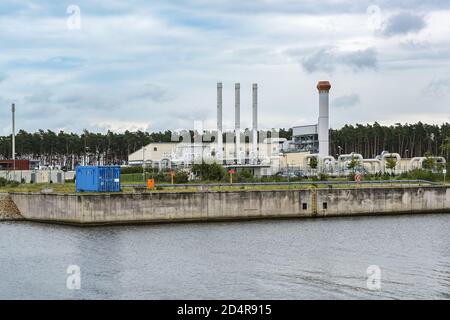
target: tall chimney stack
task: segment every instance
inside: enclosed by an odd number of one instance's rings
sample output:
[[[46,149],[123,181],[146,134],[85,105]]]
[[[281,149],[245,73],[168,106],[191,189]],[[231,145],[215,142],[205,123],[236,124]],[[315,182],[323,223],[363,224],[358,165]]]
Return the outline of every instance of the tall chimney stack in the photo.
[[[222,110],[223,106],[222,95],[222,83],[218,82],[220,83],[217,83],[217,142],[216,159],[218,159],[222,162],[223,156],[223,135]],[[222,164],[221,162],[219,163]]]
[[[258,155],[258,143],[257,139],[258,133],[258,118],[257,120],[258,112],[258,86],[257,84],[253,84],[252,89],[252,121],[252,156],[253,154],[252,160],[255,165],[257,163]]]
[[[319,92],[319,109],[318,128],[319,150],[319,156],[324,157],[329,155],[329,93],[331,86],[328,81],[318,81],[317,88]]]
[[[241,162],[240,155],[240,102],[240,84],[236,82],[235,87],[235,140],[236,138],[235,147],[235,156],[238,164],[242,163]]]

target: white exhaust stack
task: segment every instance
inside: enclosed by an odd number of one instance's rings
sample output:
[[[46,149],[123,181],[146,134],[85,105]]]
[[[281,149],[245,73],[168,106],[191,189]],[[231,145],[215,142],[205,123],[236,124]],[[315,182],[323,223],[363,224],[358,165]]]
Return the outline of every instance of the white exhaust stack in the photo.
[[[253,164],[257,164],[258,154],[258,143],[257,139],[258,133],[258,122],[257,118],[258,110],[258,86],[257,84],[253,84],[252,89],[253,94],[252,99],[252,131],[252,156],[253,154],[252,160]]]
[[[221,162],[223,158],[223,138],[222,134],[223,130],[222,119],[222,108],[223,104],[222,99],[222,83],[217,83],[217,142],[216,159],[219,159]]]
[[[322,157],[329,156],[329,93],[331,86],[328,81],[318,81],[317,88],[319,92],[319,108],[318,129],[319,151],[319,156]]]
[[[241,162],[240,155],[240,102],[240,84],[236,82],[235,87],[235,140],[236,138],[235,147],[235,156],[238,164],[242,163]]]

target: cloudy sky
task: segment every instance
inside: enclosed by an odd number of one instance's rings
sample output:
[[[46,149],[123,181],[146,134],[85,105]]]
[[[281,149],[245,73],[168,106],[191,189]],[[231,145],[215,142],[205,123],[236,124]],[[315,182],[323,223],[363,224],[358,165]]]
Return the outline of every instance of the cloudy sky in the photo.
[[[10,133],[10,103],[16,102],[18,127],[28,130],[47,129],[79,132],[84,129],[103,132],[107,130],[154,130],[192,128],[195,121],[204,121],[205,127],[214,127],[216,104],[216,82],[221,81],[224,86],[224,121],[229,128],[233,124],[234,82],[241,82],[242,128],[251,125],[251,83],[259,83],[260,126],[266,128],[310,124],[317,121],[318,99],[315,87],[318,80],[328,80],[332,83],[330,117],[331,126],[337,128],[347,123],[370,123],[376,121],[384,124],[424,122],[441,123],[450,121],[450,1],[432,0],[320,0],[172,0],[95,0],[52,1],[1,0],[0,5],[0,134]]]

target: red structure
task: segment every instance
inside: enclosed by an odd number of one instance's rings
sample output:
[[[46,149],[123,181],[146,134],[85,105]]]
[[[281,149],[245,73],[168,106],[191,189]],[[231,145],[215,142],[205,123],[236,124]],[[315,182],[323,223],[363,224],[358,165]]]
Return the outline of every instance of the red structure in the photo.
[[[10,160],[0,160],[0,170],[30,170],[30,161],[28,160],[14,160],[16,161]]]

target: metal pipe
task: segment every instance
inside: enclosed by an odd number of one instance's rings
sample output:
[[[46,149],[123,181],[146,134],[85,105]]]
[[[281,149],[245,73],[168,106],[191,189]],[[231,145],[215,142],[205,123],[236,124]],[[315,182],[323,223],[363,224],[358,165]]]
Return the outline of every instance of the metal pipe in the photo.
[[[339,162],[344,161],[348,158],[351,160],[351,159],[356,158],[360,160],[363,160],[363,156],[360,154],[354,153],[350,153],[352,154],[342,154],[338,156],[338,160]]]
[[[409,170],[411,170],[415,169],[415,163],[417,162],[418,164],[417,169],[422,168],[422,165],[423,161],[427,158],[423,157],[414,157],[410,160],[409,165]]]
[[[386,158],[391,158],[395,157],[396,159],[396,165],[394,169],[398,168],[399,165],[401,160],[401,156],[397,153],[384,153],[381,160],[382,162],[382,169],[383,173],[385,173],[386,167]]]
[[[381,160],[375,159],[363,159],[363,164],[367,163],[370,164],[370,168],[372,173],[376,172],[381,171],[382,167]],[[372,164],[378,165],[378,169],[380,170],[372,170]]]

